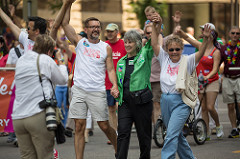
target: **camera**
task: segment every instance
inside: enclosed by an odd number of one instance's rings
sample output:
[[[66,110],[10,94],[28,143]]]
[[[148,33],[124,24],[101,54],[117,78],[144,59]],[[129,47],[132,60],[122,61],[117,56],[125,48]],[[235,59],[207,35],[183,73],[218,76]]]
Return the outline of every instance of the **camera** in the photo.
[[[49,131],[53,131],[56,130],[57,127],[56,114],[55,110],[57,103],[56,99],[47,99],[45,100],[44,100],[39,103],[39,107],[42,109],[45,109],[46,111],[46,124],[47,128]]]

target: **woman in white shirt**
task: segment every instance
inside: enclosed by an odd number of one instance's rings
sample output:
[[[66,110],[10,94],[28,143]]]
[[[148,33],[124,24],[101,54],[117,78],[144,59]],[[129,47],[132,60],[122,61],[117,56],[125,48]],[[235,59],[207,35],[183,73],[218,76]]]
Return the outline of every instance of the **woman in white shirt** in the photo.
[[[46,114],[45,109],[41,109],[39,106],[39,103],[44,100],[43,93],[46,99],[50,99],[52,97],[53,93],[52,87],[50,81],[51,80],[53,84],[65,84],[68,79],[67,76],[67,69],[65,65],[59,60],[59,66],[55,63],[51,57],[55,46],[55,43],[52,38],[47,35],[39,35],[36,39],[34,46],[33,51],[29,51],[22,56],[18,61],[16,65],[15,77],[16,91],[16,97],[14,103],[12,116],[14,128],[17,137],[21,155],[21,158],[29,158],[34,159],[39,158],[44,159],[48,159],[53,157],[54,138],[55,136],[54,131],[48,131],[46,125]],[[37,60],[39,54],[39,63],[40,71],[42,78],[42,86],[39,79],[37,67]]]
[[[191,107],[184,103],[182,97],[181,92],[178,92],[176,88],[176,82],[179,70],[180,62],[183,56],[182,54],[183,48],[183,42],[179,37],[175,35],[168,38],[166,42],[166,48],[167,52],[163,50],[160,46],[157,38],[158,36],[157,30],[158,30],[162,23],[162,19],[157,13],[152,16],[153,25],[152,36],[152,47],[156,56],[160,63],[161,71],[160,78],[160,82],[162,93],[160,102],[163,120],[164,123],[167,128],[167,131],[163,148],[162,147],[161,158],[165,159],[175,158],[176,152],[177,152],[180,158],[194,159],[194,156],[190,147],[182,132],[182,129],[191,111]],[[187,57],[187,73],[192,74],[196,68],[196,66],[203,55],[204,51],[206,48],[206,44],[210,35],[210,30],[208,26],[206,26],[203,33],[204,39],[199,52],[197,52]]]

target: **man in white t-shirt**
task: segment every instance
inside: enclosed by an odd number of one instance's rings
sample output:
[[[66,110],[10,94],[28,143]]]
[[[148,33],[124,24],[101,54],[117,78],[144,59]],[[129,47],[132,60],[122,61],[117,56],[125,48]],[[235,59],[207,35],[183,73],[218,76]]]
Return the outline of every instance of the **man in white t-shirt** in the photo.
[[[29,17],[28,20],[29,20],[28,22],[27,33],[23,31],[15,24],[13,22],[9,16],[0,8],[0,16],[1,18],[7,25],[11,30],[16,38],[20,40],[18,41],[23,44],[24,49],[24,53],[27,53],[28,50],[32,50],[36,37],[40,34],[44,34],[46,33],[47,25],[47,21],[44,19],[40,17]]]
[[[15,67],[16,64],[18,60],[24,53],[24,49],[22,44],[21,43],[19,44],[15,47],[10,49],[8,59],[6,65],[6,67]]]
[[[117,137],[116,133],[113,128],[109,125],[108,116],[108,110],[106,94],[105,87],[105,72],[107,68],[110,81],[113,85],[111,89],[111,94],[115,98],[117,98],[119,94],[116,75],[112,59],[112,50],[110,46],[106,43],[100,40],[99,38],[102,26],[100,21],[96,18],[92,17],[87,19],[84,24],[86,25],[84,29],[87,34],[87,38],[80,38],[73,28],[69,23],[70,19],[70,12],[72,4],[75,0],[66,0],[63,5],[59,12],[56,20],[57,22],[62,20],[62,26],[67,37],[70,41],[76,48],[76,54],[74,76],[73,78],[74,84],[72,87],[72,99],[69,110],[69,118],[73,118],[75,122],[75,151],[77,159],[82,159],[85,145],[84,132],[86,125],[87,110],[89,109],[93,117],[97,122],[99,126],[114,146],[115,152],[116,154],[117,146]]]

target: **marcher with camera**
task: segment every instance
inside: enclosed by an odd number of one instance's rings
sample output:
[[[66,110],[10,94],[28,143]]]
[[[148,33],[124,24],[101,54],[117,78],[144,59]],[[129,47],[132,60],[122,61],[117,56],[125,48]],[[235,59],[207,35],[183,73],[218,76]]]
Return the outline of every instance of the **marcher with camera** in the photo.
[[[153,53],[150,40],[142,49],[142,36],[135,30],[131,30],[126,32],[124,36],[124,44],[127,54],[127,55],[120,59],[117,65],[116,73],[117,73],[118,88],[120,92],[119,98],[118,117],[118,129],[117,148],[117,152],[116,159],[126,159],[128,155],[129,144],[130,140],[132,124],[135,123],[138,138],[140,147],[140,159],[146,159],[150,158],[151,143],[152,135],[152,113],[153,107],[151,87],[150,79],[151,71],[151,64]]]
[[[16,65],[15,81],[16,85],[16,98],[15,98],[12,116],[14,128],[17,137],[21,155],[21,158],[26,158],[33,159],[38,158],[45,159],[49,159],[53,157],[54,139],[55,136],[54,131],[49,131],[55,129],[56,125],[55,116],[51,116],[55,114],[54,108],[56,105],[54,96],[54,92],[52,84],[64,84],[68,80],[67,75],[67,69],[65,64],[61,61],[59,56],[59,67],[51,57],[55,46],[55,43],[52,38],[47,35],[43,34],[37,36],[34,44],[33,51],[28,51],[28,53],[23,55],[18,61]],[[41,75],[40,79],[38,71],[38,65],[39,67],[39,71]],[[47,119],[46,114],[48,114]]]

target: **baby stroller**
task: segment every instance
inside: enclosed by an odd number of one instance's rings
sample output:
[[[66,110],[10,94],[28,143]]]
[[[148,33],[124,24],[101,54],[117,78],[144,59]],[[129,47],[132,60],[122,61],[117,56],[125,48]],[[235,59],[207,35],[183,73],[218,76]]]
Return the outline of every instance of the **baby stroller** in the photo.
[[[183,133],[185,137],[191,134],[193,134],[194,139],[197,144],[200,145],[204,144],[206,140],[207,136],[207,129],[206,124],[204,120],[200,118],[198,119],[196,119],[195,112],[195,110],[193,109],[188,118],[183,128]],[[162,119],[161,114],[158,119],[154,128],[153,138],[155,143],[159,148],[163,147],[164,141],[166,135],[167,129],[164,124]],[[200,109],[196,110],[199,111],[199,110]]]

